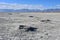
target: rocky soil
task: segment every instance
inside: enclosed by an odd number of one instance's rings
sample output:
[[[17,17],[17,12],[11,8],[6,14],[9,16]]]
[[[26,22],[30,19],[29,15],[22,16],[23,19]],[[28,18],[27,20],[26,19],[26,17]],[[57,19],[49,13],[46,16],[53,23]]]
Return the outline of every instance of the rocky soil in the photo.
[[[60,40],[60,13],[0,13],[0,40]],[[22,26],[19,25],[24,25]],[[20,29],[20,27],[21,27],[21,28]]]

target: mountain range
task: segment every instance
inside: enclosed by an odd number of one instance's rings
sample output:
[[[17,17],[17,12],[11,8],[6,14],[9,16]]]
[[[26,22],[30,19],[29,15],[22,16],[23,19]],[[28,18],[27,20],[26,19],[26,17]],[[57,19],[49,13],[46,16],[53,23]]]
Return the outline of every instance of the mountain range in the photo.
[[[17,10],[13,9],[0,9],[0,12],[60,12],[60,9],[46,9],[42,10],[38,9],[15,9]]]

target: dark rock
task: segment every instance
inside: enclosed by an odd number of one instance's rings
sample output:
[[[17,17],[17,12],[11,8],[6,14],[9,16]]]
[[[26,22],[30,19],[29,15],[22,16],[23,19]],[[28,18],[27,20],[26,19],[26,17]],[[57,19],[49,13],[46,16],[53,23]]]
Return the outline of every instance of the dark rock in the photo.
[[[42,38],[43,38],[43,36],[39,37]]]
[[[48,19],[47,19],[46,21],[52,21]]]
[[[41,22],[48,22],[52,21],[48,19],[46,20],[41,20]]]
[[[19,25],[19,29],[23,29],[25,26],[26,25]]]
[[[28,16],[31,17],[35,17],[33,16]]]
[[[9,15],[12,15],[12,13],[9,13]]]
[[[47,35],[48,35],[48,33],[44,34]]]
[[[35,32],[37,29],[38,28],[30,27],[29,28],[28,27],[26,31],[28,32],[29,31]]]
[[[41,22],[45,22],[45,20],[41,20]]]

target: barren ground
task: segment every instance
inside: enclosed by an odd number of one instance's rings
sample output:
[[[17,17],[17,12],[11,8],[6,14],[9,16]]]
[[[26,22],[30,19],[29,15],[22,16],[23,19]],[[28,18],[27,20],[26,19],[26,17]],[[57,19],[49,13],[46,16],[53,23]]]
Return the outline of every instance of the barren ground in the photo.
[[[0,40],[60,40],[60,13],[0,13]],[[32,31],[26,32],[25,30],[27,29],[19,29],[19,25],[26,25],[26,28],[31,27],[29,26],[39,28],[35,31],[37,32],[30,32]],[[51,21],[46,21],[47,19]],[[41,20],[46,20],[44,22]],[[33,16],[34,17],[29,17],[29,16]]]

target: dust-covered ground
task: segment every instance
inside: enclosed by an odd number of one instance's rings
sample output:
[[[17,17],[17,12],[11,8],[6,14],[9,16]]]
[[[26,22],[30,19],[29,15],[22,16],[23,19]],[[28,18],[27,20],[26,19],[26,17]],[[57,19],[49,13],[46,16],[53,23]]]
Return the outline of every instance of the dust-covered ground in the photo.
[[[60,40],[60,13],[0,13],[0,40]],[[27,28],[31,27],[38,28],[34,31],[27,31],[26,32]],[[26,25],[25,29],[19,29],[19,25]]]

